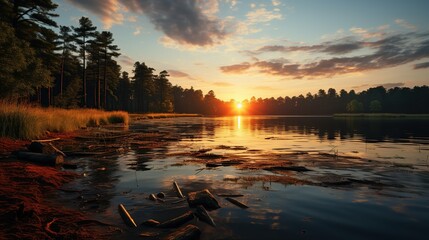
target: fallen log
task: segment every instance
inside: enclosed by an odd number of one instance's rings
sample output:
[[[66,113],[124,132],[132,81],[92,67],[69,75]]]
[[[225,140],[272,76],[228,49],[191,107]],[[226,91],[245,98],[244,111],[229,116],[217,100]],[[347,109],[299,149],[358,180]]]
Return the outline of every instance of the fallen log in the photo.
[[[14,152],[14,154],[18,159],[31,162],[34,163],[43,165],[47,165],[54,166],[58,164],[62,164],[64,161],[64,159],[62,155],[58,155],[54,154],[50,155],[39,153],[28,152],[20,151],[16,151],[18,152]]]
[[[50,154],[59,154],[65,156],[63,157],[67,156],[62,151],[57,148],[50,142],[45,143],[45,142],[32,141],[27,147],[29,151],[37,153]]]
[[[248,206],[241,202],[232,198],[228,197],[225,198],[225,199],[239,207],[245,209],[245,208],[249,208]]]
[[[194,225],[190,224],[175,231],[171,233],[164,238],[162,239],[167,240],[189,240],[198,239],[201,233],[200,229]]]
[[[175,218],[169,220],[165,222],[159,224],[157,227],[162,228],[174,228],[178,227],[183,224],[193,219],[194,217],[192,211],[189,211]]]
[[[206,210],[203,206],[197,206],[197,207],[194,213],[198,218],[200,220],[207,223],[212,226],[215,227],[216,227],[216,225],[214,221]]]
[[[127,225],[131,227],[137,227],[136,223],[135,222],[131,216],[122,204],[119,204],[118,206],[118,210],[120,215],[125,223]]]
[[[242,197],[245,195],[241,194],[217,194],[217,196],[222,197]]]
[[[174,181],[173,184],[174,190],[175,188],[176,193],[179,198],[184,198],[184,197],[181,190],[176,181]]]

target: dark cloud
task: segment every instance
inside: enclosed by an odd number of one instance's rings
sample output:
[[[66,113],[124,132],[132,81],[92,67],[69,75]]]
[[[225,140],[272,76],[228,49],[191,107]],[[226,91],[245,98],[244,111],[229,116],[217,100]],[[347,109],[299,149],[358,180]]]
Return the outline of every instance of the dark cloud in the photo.
[[[114,20],[118,21],[119,15],[119,5],[121,5],[130,11],[145,14],[155,26],[156,29],[161,31],[168,37],[181,44],[203,46],[207,46],[215,44],[225,38],[229,34],[223,29],[221,21],[212,15],[216,10],[216,5],[210,5],[210,1],[186,0],[175,1],[171,0],[108,0],[104,1],[92,0],[67,0],[70,2],[95,14],[103,19],[103,22],[112,21],[110,17],[116,16]]]
[[[290,46],[273,45],[269,46],[265,46],[255,51],[249,51],[255,55],[268,52],[282,52],[284,53],[297,51],[320,52],[336,55],[345,54],[361,49],[365,46],[365,42],[356,41],[352,39],[346,38],[348,39],[344,39],[338,40],[340,41],[336,43],[330,42],[325,42],[321,44],[317,45]]]
[[[101,1],[97,0],[65,0],[78,7],[88,11],[96,15],[101,19],[105,26],[109,28],[113,24],[117,24],[122,23],[123,19],[123,14],[119,13],[120,5],[118,0],[105,0]]]
[[[429,68],[429,62],[423,62],[425,63],[421,63],[414,65],[414,69],[422,69]]]
[[[358,42],[353,42],[349,43],[343,43],[328,45],[324,47],[325,48],[321,50],[321,52],[325,52],[331,54],[344,54],[349,53],[362,48],[362,43]]]
[[[267,74],[291,77],[295,78],[312,77],[330,77],[336,75],[393,67],[405,64],[425,58],[429,58],[429,42],[427,34],[407,33],[409,34],[399,34],[374,42],[350,42],[346,44],[340,39],[338,44],[331,42],[328,47],[323,44],[319,45],[293,47],[299,49],[307,48],[306,52],[316,50],[322,52],[335,53],[340,54],[359,49],[365,49],[368,53],[363,55],[347,57],[342,56],[317,60],[307,63],[294,63],[274,61],[269,60],[263,61],[258,60],[251,63],[223,66],[219,69],[226,73],[241,73],[245,70],[253,68]],[[281,48],[281,46],[277,46],[272,48],[263,47],[257,51],[261,52],[261,49],[267,50],[277,50],[286,51],[292,47]],[[414,68],[424,68],[428,65],[424,63],[418,64]]]

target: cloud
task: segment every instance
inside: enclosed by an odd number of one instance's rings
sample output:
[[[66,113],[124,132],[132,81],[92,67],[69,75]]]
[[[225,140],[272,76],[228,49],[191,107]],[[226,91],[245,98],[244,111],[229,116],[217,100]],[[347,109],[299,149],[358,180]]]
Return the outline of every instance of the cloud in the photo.
[[[410,23],[403,19],[396,19],[395,21],[396,25],[397,23],[398,25],[410,30],[416,30],[417,28],[416,26]]]
[[[365,53],[361,55],[351,56],[343,56],[325,57],[321,59],[308,60],[303,63],[295,63],[284,61],[262,60],[256,59],[250,63],[248,62],[219,67],[222,72],[240,74],[250,69],[254,69],[265,74],[296,78],[331,77],[335,75],[339,75],[393,67],[405,64],[422,59],[429,58],[429,32],[425,33],[415,33],[397,34],[373,42],[350,41],[344,45],[344,39],[318,45],[300,46],[267,46],[259,49],[255,52],[277,51],[285,53],[291,50],[300,51],[314,51],[323,52],[336,55],[347,53],[359,49],[363,49]],[[415,65],[415,69],[427,67],[426,63]]]
[[[278,6],[282,3],[278,0],[272,0],[272,5],[274,6]]]
[[[382,86],[387,89],[399,87],[401,87],[405,86],[405,83],[385,83],[383,84],[379,84],[376,86]]]
[[[113,24],[120,24],[124,21],[123,12],[128,11],[146,15],[154,25],[156,29],[163,32],[165,36],[175,41],[180,44],[202,46],[209,46],[218,44],[229,35],[224,26],[224,22],[216,17],[218,10],[218,0],[207,0],[203,1],[195,0],[183,0],[179,1],[163,0],[106,0],[102,1],[94,0],[66,0],[80,8],[88,11],[100,17],[105,26],[109,27]]]
[[[216,18],[214,14],[218,11],[217,1],[213,0],[202,1],[190,0],[175,1],[167,0],[121,0],[125,6],[129,7],[130,11],[139,12],[139,11],[148,16],[150,20],[154,25],[156,29],[161,31],[169,38],[181,44],[189,45],[206,46],[214,45],[219,43],[229,35],[223,27],[222,21]]]
[[[423,62],[425,63],[421,63],[414,65],[414,69],[422,69],[429,68],[429,62]]]
[[[98,16],[102,21],[104,25],[104,28],[108,29],[114,24],[120,24],[123,22],[124,18],[123,14],[119,12],[121,7],[119,0],[106,0],[102,1],[94,0],[66,0],[77,7],[83,10],[86,10]]]
[[[141,34],[142,27],[138,26],[140,27],[136,27],[134,33],[133,31],[133,35],[137,36],[137,35]]]
[[[351,38],[344,38],[346,39],[336,40],[339,42],[326,42],[316,45],[287,46],[275,45],[265,46],[255,51],[249,53],[257,54],[261,54],[267,52],[281,52],[286,53],[290,52],[299,51],[320,52],[334,55],[350,53],[351,52],[364,48],[366,44],[366,42],[356,41]]]
[[[213,85],[220,87],[229,87],[234,86],[233,84],[226,82],[214,82]]]
[[[246,14],[248,21],[250,24],[263,23],[269,22],[273,20],[280,20],[282,19],[282,15],[280,13],[266,10],[265,8],[260,8]]]
[[[242,62],[244,63],[238,64],[233,65],[225,66],[220,67],[221,71],[225,73],[241,73],[251,68],[251,64],[247,62]]]
[[[374,38],[378,39],[382,38],[387,35],[386,34],[385,31],[386,29],[384,27],[383,25],[381,29],[371,31],[367,29],[355,27],[349,29],[350,31],[351,32],[365,39],[374,39]]]
[[[118,59],[119,63],[127,66],[133,66],[136,61],[130,57],[126,55],[122,54],[118,57]]]
[[[193,78],[188,74],[184,72],[176,70],[167,70],[167,71],[171,77],[178,78],[187,78],[193,80],[195,79]]]

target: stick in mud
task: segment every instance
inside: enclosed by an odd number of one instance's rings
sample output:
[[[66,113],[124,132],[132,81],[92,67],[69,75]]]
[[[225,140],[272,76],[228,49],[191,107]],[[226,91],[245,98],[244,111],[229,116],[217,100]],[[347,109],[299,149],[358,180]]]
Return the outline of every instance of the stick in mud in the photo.
[[[158,225],[157,226],[157,227],[162,228],[174,228],[179,226],[193,219],[194,217],[192,211],[189,211],[175,218],[169,220]]]
[[[198,218],[200,220],[207,223],[212,226],[215,227],[216,227],[216,225],[214,221],[206,210],[203,206],[197,206],[195,211],[194,213]]]
[[[201,233],[200,229],[194,225],[190,224],[175,231],[171,233],[164,238],[162,239],[167,240],[183,240],[198,239]]]
[[[178,197],[180,198],[184,198],[183,194],[182,194],[181,190],[176,181],[175,182],[174,180],[173,185]]]
[[[131,216],[122,204],[119,204],[118,206],[118,210],[122,218],[126,225],[127,225],[131,227],[137,227],[136,223],[135,222]]]
[[[248,206],[241,202],[232,198],[228,197],[225,198],[225,199],[239,207],[245,209],[245,208],[249,208]]]

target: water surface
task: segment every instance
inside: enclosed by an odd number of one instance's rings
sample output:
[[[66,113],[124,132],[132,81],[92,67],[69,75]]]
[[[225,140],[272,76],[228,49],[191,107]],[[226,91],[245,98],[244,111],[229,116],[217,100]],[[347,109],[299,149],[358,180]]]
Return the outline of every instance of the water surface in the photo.
[[[85,176],[78,184],[88,190],[79,197],[87,199],[98,199],[93,205],[88,201],[75,201],[82,210],[104,220],[116,223],[127,229],[117,213],[117,205],[123,202],[138,224],[151,218],[161,221],[174,217],[188,210],[187,202],[171,203],[177,200],[171,184],[177,180],[184,193],[208,188],[213,194],[230,193],[245,195],[236,199],[248,205],[249,209],[242,209],[217,196],[222,208],[209,212],[218,226],[214,228],[195,219],[191,222],[202,230],[201,239],[403,239],[420,239],[425,237],[429,221],[429,175],[428,171],[429,141],[428,121],[421,119],[338,119],[327,117],[236,116],[215,118],[184,118],[144,120],[138,122],[130,128],[135,133],[156,133],[169,135],[166,144],[152,148],[141,148],[124,144],[130,149],[125,153],[101,159],[84,158],[76,160],[84,163],[85,168],[79,169]],[[203,149],[213,149],[208,153],[254,161],[259,161],[269,158],[280,161],[291,161],[296,165],[304,165],[313,171],[280,173],[261,169],[241,169],[237,166],[206,167],[202,161],[193,161],[194,157],[190,153]],[[321,184],[293,184],[256,177],[265,176],[276,178],[279,174],[312,181],[319,180]],[[126,230],[120,238],[137,239],[140,232],[155,230],[140,226],[134,230]],[[150,193],[166,192],[168,203],[154,202],[147,199]],[[353,159],[345,165],[341,165],[343,159]],[[77,196],[67,195],[63,198],[72,199]],[[340,182],[350,179],[355,182]],[[328,159],[329,163],[319,163]]]

